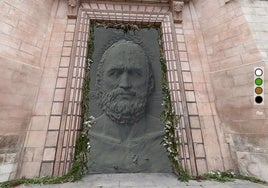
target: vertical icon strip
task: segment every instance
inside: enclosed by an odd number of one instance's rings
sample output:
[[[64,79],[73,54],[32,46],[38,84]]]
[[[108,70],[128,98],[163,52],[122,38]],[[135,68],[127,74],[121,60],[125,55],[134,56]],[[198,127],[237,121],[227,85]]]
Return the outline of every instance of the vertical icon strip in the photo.
[[[262,67],[255,67],[254,70],[254,104],[257,105],[263,105],[264,103],[264,68]]]

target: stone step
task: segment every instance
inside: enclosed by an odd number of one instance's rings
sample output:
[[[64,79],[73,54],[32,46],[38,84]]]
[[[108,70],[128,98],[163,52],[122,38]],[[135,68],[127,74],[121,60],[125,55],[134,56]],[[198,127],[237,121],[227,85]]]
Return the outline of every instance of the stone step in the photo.
[[[133,173],[131,174],[100,174],[88,175],[84,177],[81,181],[73,183],[68,183],[53,185],[27,185],[29,186],[23,185],[19,186],[19,188],[25,187],[42,188],[267,188],[268,186],[263,185],[254,183],[248,181],[236,180],[233,182],[228,182],[222,183],[214,181],[198,181],[180,182],[174,174],[160,173]]]

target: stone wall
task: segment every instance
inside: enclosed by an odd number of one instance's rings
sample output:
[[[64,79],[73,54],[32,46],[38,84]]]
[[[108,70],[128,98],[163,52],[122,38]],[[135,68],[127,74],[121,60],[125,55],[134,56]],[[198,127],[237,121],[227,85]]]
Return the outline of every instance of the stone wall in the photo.
[[[51,15],[48,26],[46,36],[46,42],[42,52],[47,55],[44,60],[43,71],[39,89],[33,110],[28,130],[24,144],[23,153],[20,159],[20,165],[17,173],[17,177],[28,177],[49,176],[53,175],[46,172],[51,172],[52,168],[50,164],[45,164],[41,167],[42,161],[49,161],[54,160],[55,155],[56,145],[59,139],[57,132],[48,132],[48,130],[58,130],[62,112],[62,105],[64,98],[64,89],[66,85],[68,70],[65,69],[69,66],[69,60],[71,45],[69,44],[73,39],[73,33],[68,33],[68,31],[74,31],[74,24],[67,28],[67,11],[68,9],[66,0],[54,0],[51,10],[50,8]],[[64,43],[64,38],[68,38],[68,42]],[[60,64],[64,67],[64,68],[60,68]],[[71,23],[75,23],[74,19]]]
[[[31,0],[23,1],[15,0],[11,1],[7,0],[2,0],[0,3],[1,14],[0,21],[0,79],[0,107],[1,105],[0,114],[0,181],[7,180],[10,176],[14,177],[22,149],[23,143],[31,116],[41,78],[44,56],[43,52],[50,15],[51,6],[53,1]]]
[[[268,178],[267,163],[267,143],[268,145],[267,135],[268,131],[267,126],[267,105],[258,106],[254,105],[254,67],[259,66],[265,66],[264,61],[267,55],[266,52],[265,41],[267,37],[266,24],[262,25],[267,17],[267,10],[265,14],[267,2],[261,1],[230,1],[226,3],[223,1],[213,1],[207,0],[203,1],[193,0],[193,7],[196,11],[197,15],[197,20],[200,25],[200,31],[198,38],[201,36],[204,41],[205,48],[201,52],[208,67],[206,76],[211,83],[211,89],[209,93],[211,104],[216,103],[215,112],[219,118],[218,121],[219,126],[224,132],[225,138],[232,152],[233,159],[236,161],[240,172],[244,174],[258,177],[267,180]]]
[[[249,25],[251,31],[256,42],[257,47],[261,53],[262,57],[266,60],[268,60],[268,1],[262,0],[257,0],[253,1],[247,0],[242,0],[241,3],[242,10],[244,14]]]
[[[220,120],[216,110],[215,102],[211,80],[209,75],[211,71],[210,62],[207,56],[207,49],[208,47],[206,38],[209,38],[203,30],[202,21],[212,18],[206,15],[206,19],[199,14],[209,12],[206,10],[199,10],[205,6],[216,1],[199,2],[201,1],[193,1],[183,7],[183,31],[185,39],[187,53],[188,53],[189,68],[191,72],[191,77],[192,77],[194,97],[196,101],[198,118],[190,120],[191,127],[196,128],[200,127],[204,144],[207,167],[207,169],[199,172],[200,173],[204,173],[208,171],[216,170],[223,171],[236,168],[230,154],[229,148],[224,139],[224,135],[220,124]],[[195,147],[196,156],[200,155],[198,147]],[[196,139],[197,136],[195,131],[192,131],[193,139]],[[210,10],[212,7],[206,7]],[[217,13],[216,11],[214,16],[215,18]],[[179,47],[179,51],[183,50]]]
[[[243,173],[256,176],[268,180],[268,135],[267,120],[268,116],[267,109],[267,100],[264,106],[256,106],[252,108],[249,116],[245,117],[244,121],[239,123],[243,129],[242,134],[235,138],[233,138],[235,144],[237,145],[238,161],[240,168]],[[259,65],[265,68],[266,73],[264,77],[265,77],[264,93],[264,100],[267,99],[267,85],[267,74],[268,50],[268,1],[260,0],[253,1],[245,0],[240,2],[241,7],[249,26],[251,32],[255,41],[258,50],[255,54],[259,53],[262,59],[261,63],[256,61],[251,62],[255,66]],[[248,66],[251,68],[247,71],[252,73],[252,66]]]

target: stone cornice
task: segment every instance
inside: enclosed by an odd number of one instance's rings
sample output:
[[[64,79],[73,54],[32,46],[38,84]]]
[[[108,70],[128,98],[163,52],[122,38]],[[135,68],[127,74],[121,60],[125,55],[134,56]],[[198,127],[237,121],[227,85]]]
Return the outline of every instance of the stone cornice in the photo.
[[[191,0],[170,0],[168,1],[171,9],[172,15],[173,13],[174,22],[177,23],[181,23],[182,21],[182,11],[185,3],[187,3]],[[69,19],[76,19],[77,17],[78,9],[80,6],[81,2],[86,2],[89,0],[66,0],[68,4],[68,13],[67,15]],[[227,1],[229,0],[224,0]],[[108,0],[107,2],[109,2]],[[120,2],[119,0],[118,2]]]

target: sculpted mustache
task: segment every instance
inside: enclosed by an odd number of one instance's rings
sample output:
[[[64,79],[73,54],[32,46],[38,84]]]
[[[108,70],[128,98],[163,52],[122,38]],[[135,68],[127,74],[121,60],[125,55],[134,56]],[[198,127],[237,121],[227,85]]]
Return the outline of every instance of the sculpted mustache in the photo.
[[[139,94],[137,92],[133,91],[125,91],[121,89],[117,89],[109,93],[108,94],[110,98],[110,99],[114,99],[119,95],[127,95],[136,96]]]

